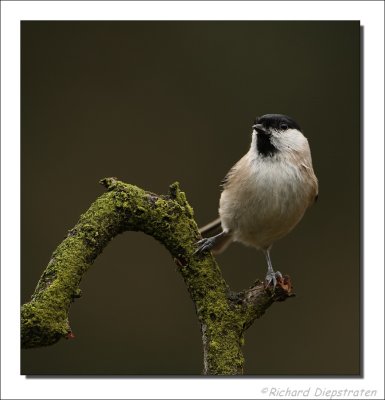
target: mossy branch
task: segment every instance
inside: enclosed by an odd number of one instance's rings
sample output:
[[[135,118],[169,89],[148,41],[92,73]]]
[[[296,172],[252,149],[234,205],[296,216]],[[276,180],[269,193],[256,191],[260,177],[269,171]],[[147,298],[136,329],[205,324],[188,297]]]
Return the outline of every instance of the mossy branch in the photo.
[[[246,329],[276,301],[282,301],[293,295],[289,277],[280,280],[275,290],[264,287],[263,283],[257,282],[250,288],[238,293],[230,291],[213,256],[209,253],[202,256],[195,255],[196,243],[200,237],[191,206],[187,202],[184,192],[180,191],[178,183],[171,184],[168,195],[157,195],[113,178],[105,178],[100,182],[107,188],[107,192],[101,195],[80,218],[75,227],[69,231],[67,236],[54,252],[43,274],[40,279],[30,302],[23,305],[21,309],[21,344],[24,349],[50,345],[65,337],[72,335],[68,317],[70,305],[76,297],[80,296],[79,284],[83,276],[106,245],[116,235],[125,231],[141,231],[155,238],[169,250],[185,282],[200,321],[203,345],[204,365],[203,373],[213,375],[233,375],[242,373],[244,360],[241,348],[244,341],[243,335]]]

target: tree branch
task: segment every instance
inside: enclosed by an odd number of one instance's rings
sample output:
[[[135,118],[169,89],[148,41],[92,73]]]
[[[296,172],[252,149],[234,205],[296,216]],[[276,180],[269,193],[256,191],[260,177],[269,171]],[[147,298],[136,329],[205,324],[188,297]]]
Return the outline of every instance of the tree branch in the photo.
[[[107,192],[100,196],[80,218],[75,227],[69,231],[67,237],[54,252],[43,274],[40,279],[30,302],[23,305],[21,309],[21,344],[24,349],[54,344],[63,337],[70,337],[72,334],[68,319],[70,305],[76,297],[80,296],[79,284],[83,276],[106,245],[116,235],[125,231],[141,231],[155,238],[169,250],[185,282],[201,325],[204,359],[204,374],[234,375],[242,373],[244,361],[241,349],[244,331],[276,301],[282,301],[293,295],[290,280],[287,276],[278,282],[276,289],[267,288],[260,282],[256,282],[253,287],[238,293],[231,292],[223,277],[214,257],[210,253],[200,256],[194,254],[200,235],[193,216],[193,211],[187,201],[184,193],[180,191],[178,183],[171,184],[168,195],[158,195],[119,181],[114,178],[105,178],[100,182],[107,188]]]

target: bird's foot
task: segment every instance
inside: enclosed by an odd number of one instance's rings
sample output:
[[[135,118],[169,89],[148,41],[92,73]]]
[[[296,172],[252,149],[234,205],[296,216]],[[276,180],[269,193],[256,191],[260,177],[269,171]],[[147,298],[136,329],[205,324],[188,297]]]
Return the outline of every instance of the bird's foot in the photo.
[[[268,271],[265,278],[265,288],[269,287],[272,283],[274,290],[278,281],[282,281],[283,279],[281,272],[277,271],[275,271],[275,272],[271,270],[272,271]]]
[[[199,255],[205,252],[207,252],[211,250],[214,247],[215,243],[215,237],[210,237],[208,238],[204,238],[200,240],[196,243],[198,247],[196,251],[195,250],[194,255]]]

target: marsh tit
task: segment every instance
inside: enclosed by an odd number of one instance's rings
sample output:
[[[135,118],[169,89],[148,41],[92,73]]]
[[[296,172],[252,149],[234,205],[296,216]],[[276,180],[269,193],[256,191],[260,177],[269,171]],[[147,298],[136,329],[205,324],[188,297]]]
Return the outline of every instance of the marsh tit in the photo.
[[[301,220],[305,212],[316,200],[318,196],[318,182],[313,170],[310,147],[299,125],[291,118],[285,115],[277,114],[268,114],[257,118],[252,127],[252,137],[250,149],[230,170],[224,180],[219,205],[219,218],[211,223],[200,229],[201,235],[208,235],[220,231],[216,235],[204,238],[198,242],[197,255],[210,250],[215,254],[222,253],[231,242],[240,242],[248,246],[252,246],[264,252],[268,267],[265,284],[275,286],[278,278],[283,278],[279,271],[274,272],[270,256],[270,251],[274,242],[288,234]]]

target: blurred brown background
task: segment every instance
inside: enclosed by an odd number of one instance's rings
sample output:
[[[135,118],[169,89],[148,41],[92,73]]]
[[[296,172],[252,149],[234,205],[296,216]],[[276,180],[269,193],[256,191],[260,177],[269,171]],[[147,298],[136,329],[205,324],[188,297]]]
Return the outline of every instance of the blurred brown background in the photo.
[[[248,149],[252,122],[257,115],[268,113],[287,113],[299,122],[311,144],[314,166],[320,182],[320,198],[293,233],[274,245],[272,255],[274,267],[292,277],[297,297],[281,304],[276,304],[246,332],[245,374],[291,375],[306,374],[360,374],[360,22],[25,22],[21,24],[21,60],[22,256],[21,303],[28,301],[53,251],[80,216],[103,190],[97,183],[102,177],[113,176],[155,192],[166,193],[170,183],[178,180],[195,210],[197,223],[204,224],[217,216],[220,182],[228,170]],[[199,325],[184,283],[167,251],[152,238],[139,233],[125,233],[111,242],[82,281],[83,296],[71,307],[70,320],[76,339],[45,348],[22,351],[22,374],[200,374],[202,370],[202,352]],[[234,290],[241,290],[266,274],[264,257],[253,249],[234,244],[218,258],[225,278]]]

